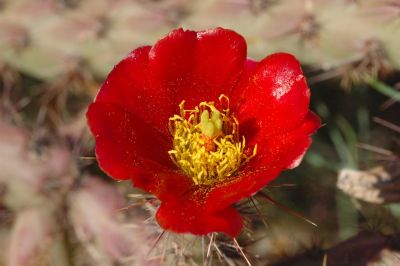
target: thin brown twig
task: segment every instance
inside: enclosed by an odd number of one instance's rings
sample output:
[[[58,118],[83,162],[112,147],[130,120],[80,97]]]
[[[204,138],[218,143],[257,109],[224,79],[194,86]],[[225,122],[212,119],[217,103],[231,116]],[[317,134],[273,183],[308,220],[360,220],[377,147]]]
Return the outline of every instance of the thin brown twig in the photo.
[[[378,124],[379,124],[388,128],[398,133],[400,133],[400,126],[393,123],[387,121],[378,117],[374,117],[373,120],[375,122]]]
[[[324,254],[323,261],[323,262],[322,266],[327,266],[327,263],[328,259],[327,254]]]
[[[208,245],[206,258],[208,259],[210,256],[211,251],[211,247],[213,243],[215,237],[215,233],[212,233],[210,239],[209,245]]]
[[[389,157],[394,155],[391,151],[386,149],[369,144],[363,143],[358,143],[357,145],[358,147],[363,149],[366,150],[377,153],[378,154],[386,156],[390,156]]]
[[[257,206],[256,205],[254,201],[254,199],[255,198],[251,197],[249,198],[255,209],[259,217],[263,223],[266,228],[268,228],[269,227],[267,222],[265,220],[261,212]]]
[[[96,157],[90,156],[82,156],[80,157],[79,158],[79,159],[84,160],[96,160]]]
[[[286,211],[293,216],[297,217],[316,227],[318,227],[318,225],[307,218],[306,218],[300,214],[286,206],[276,201],[266,194],[262,192],[260,192],[256,195],[259,195],[275,204],[278,207]]]
[[[170,237],[170,233],[167,233],[166,238],[165,236],[165,241],[168,243],[164,245],[162,251],[160,259],[161,263],[163,263],[165,259],[167,247],[167,244],[170,242],[168,242]]]
[[[252,266],[252,265],[249,260],[246,256],[236,239],[237,238],[233,238],[233,241],[236,247],[239,251],[242,256],[246,262],[248,266]]]
[[[268,184],[268,188],[274,188],[289,187],[296,187],[296,184],[290,183],[282,183],[284,184],[269,185]]]
[[[166,231],[164,229],[159,235],[154,243],[147,254],[146,258],[147,256],[148,258],[151,253],[155,248],[160,241],[163,236],[164,235]]]
[[[133,203],[128,205],[121,208],[116,209],[115,212],[119,212],[127,210],[140,206],[144,204],[144,202],[135,202],[137,203]]]

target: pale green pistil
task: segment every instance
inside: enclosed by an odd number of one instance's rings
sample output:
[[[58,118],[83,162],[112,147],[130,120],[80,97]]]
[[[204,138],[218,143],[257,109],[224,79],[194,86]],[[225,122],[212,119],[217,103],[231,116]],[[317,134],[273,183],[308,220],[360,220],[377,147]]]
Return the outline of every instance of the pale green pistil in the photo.
[[[223,124],[220,113],[216,108],[212,107],[211,110],[211,118],[208,110],[204,110],[201,114],[200,119],[200,128],[202,133],[206,136],[210,138],[215,138],[219,136],[222,132],[222,124]]]

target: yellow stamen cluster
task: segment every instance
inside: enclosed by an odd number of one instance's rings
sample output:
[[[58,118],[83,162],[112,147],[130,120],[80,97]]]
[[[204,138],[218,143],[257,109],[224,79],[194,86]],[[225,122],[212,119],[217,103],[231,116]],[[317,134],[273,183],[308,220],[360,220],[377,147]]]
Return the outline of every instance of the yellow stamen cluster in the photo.
[[[216,109],[213,102],[202,102],[192,110],[184,110],[184,101],[179,105],[180,109],[180,115],[175,115],[169,119],[170,121],[169,127],[170,131],[173,136],[173,149],[168,152],[174,163],[181,168],[184,173],[192,178],[195,184],[200,185],[211,185],[221,181],[229,177],[242,165],[255,156],[257,147],[256,145],[253,150],[253,154],[249,156],[243,153],[246,145],[244,136],[240,142],[238,128],[239,124],[235,117],[230,114],[229,105],[229,100],[227,96],[221,95],[219,100],[226,99],[228,107],[221,111]]]

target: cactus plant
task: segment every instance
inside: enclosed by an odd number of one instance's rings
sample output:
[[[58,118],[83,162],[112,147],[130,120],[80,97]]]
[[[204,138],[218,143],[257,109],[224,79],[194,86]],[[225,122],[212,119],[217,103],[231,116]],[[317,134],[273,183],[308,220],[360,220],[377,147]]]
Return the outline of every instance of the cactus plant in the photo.
[[[52,79],[65,73],[65,68],[69,61],[78,59],[87,62],[90,70],[98,76],[104,76],[116,61],[137,45],[153,42],[174,27],[179,25],[196,29],[222,26],[241,32],[249,41],[249,53],[252,57],[259,58],[267,52],[286,51],[294,54],[301,59],[303,63],[320,67],[325,70],[334,68],[360,59],[370,41],[375,40],[387,54],[387,58],[382,54],[378,60],[386,59],[394,69],[399,69],[400,63],[397,48],[400,44],[398,27],[395,26],[399,19],[395,10],[399,8],[397,1],[382,1],[378,3],[368,0],[354,2],[350,1],[298,0],[260,1],[248,0],[232,1],[228,0],[182,1],[175,0],[149,1],[85,1],[61,2],[54,0],[38,0],[34,2],[22,0],[17,1],[5,0],[1,10],[0,29],[0,45],[2,49],[2,55],[0,59],[23,71],[41,79]],[[384,70],[388,67],[385,63],[379,70]]]
[[[399,0],[97,0],[0,0],[0,265],[42,265],[169,265],[205,264],[212,265],[244,265],[247,259],[254,265],[294,265],[304,263],[308,265],[331,265],[348,255],[347,249],[359,256],[350,258],[357,265],[395,265],[400,248],[396,244],[399,238],[398,175],[391,167],[399,162],[399,85],[400,55]],[[201,238],[164,232],[156,224],[154,217],[158,204],[157,200],[124,184],[111,182],[98,168],[94,157],[93,141],[86,127],[85,110],[112,67],[135,47],[155,42],[173,28],[183,27],[198,30],[217,27],[230,28],[242,34],[248,42],[248,55],[258,60],[266,54],[279,51],[290,52],[300,59],[312,90],[311,103],[326,124],[316,136],[312,149],[301,168],[283,175],[278,183],[273,183],[262,191],[271,199],[258,195],[236,205],[245,219],[244,231],[235,243],[221,234],[211,234]],[[385,167],[385,181],[375,182],[375,167]],[[298,216],[308,217],[320,227],[314,228]],[[361,253],[357,247],[365,247],[373,256]],[[365,193],[354,193],[353,184]],[[365,192],[372,192],[378,197],[368,197]],[[281,211],[279,201],[288,206]]]

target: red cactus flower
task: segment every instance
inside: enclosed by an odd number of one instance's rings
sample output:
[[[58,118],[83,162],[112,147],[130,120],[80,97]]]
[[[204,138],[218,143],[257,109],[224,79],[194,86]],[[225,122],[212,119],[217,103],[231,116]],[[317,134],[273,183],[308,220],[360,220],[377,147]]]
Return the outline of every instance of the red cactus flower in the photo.
[[[130,179],[134,186],[155,195],[162,202],[155,217],[162,228],[176,232],[203,235],[212,232],[222,232],[235,238],[240,232],[244,221],[232,204],[256,193],[283,171],[297,166],[311,143],[310,135],[320,126],[319,118],[308,109],[310,93],[298,61],[292,55],[284,53],[273,54],[258,62],[246,58],[246,43],[242,36],[230,30],[218,28],[199,32],[179,29],[173,31],[154,45],[135,49],[113,69],[102,86],[95,100],[89,107],[87,115],[89,125],[96,139],[96,155],[100,167],[113,178],[120,180]]]

